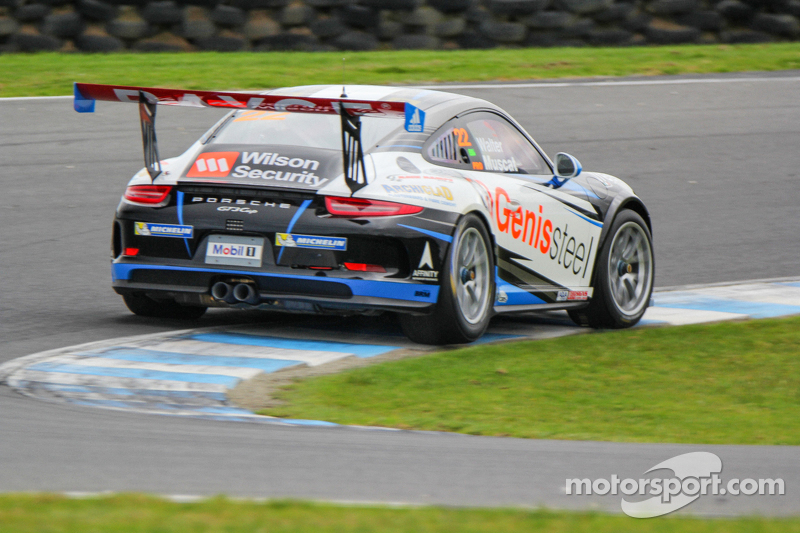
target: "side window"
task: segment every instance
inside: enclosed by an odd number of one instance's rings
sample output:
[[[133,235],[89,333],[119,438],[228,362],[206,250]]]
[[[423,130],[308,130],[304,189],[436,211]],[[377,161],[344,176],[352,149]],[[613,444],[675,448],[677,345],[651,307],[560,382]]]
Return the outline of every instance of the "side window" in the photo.
[[[536,149],[519,130],[503,118],[492,113],[480,112],[467,115],[461,119],[465,136],[469,138],[473,149],[478,157],[471,158],[473,167],[477,170],[482,170],[494,172],[501,172],[544,175],[551,174],[551,169]]]
[[[428,159],[435,163],[467,169],[473,169],[473,161],[478,161],[478,157],[469,138],[468,132],[458,125],[462,122],[456,119],[449,122],[436,133],[430,140],[425,151]]]

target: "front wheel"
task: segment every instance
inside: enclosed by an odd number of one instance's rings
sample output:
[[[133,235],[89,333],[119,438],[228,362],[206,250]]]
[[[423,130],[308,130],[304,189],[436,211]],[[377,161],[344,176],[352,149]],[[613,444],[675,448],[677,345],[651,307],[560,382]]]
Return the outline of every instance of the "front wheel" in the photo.
[[[432,314],[423,316],[401,315],[400,322],[404,333],[413,341],[424,344],[460,344],[472,342],[481,337],[488,326],[491,317],[495,292],[494,267],[494,256],[488,232],[478,215],[470,214],[462,218],[457,227],[440,280],[440,295]]]
[[[570,316],[577,324],[590,327],[619,329],[633,326],[639,321],[648,307],[653,288],[654,268],[654,260],[651,235],[644,220],[635,211],[624,210],[619,213],[614,221],[597,263],[594,286],[594,294],[587,308],[569,311]]]
[[[194,320],[199,318],[206,312],[207,308],[200,306],[184,306],[172,300],[154,300],[144,295],[124,294],[122,297],[129,310],[138,316],[187,320]]]

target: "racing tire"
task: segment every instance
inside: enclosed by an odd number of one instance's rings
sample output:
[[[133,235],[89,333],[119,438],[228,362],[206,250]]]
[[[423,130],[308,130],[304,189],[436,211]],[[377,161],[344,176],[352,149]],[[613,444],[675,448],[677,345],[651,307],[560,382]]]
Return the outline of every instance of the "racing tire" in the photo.
[[[601,329],[620,329],[630,327],[638,323],[648,306],[652,292],[655,269],[651,234],[646,224],[640,215],[630,210],[623,210],[616,217],[598,259],[594,281],[594,294],[587,307],[568,311],[570,317],[577,325]]]
[[[471,343],[481,337],[488,326],[492,313],[495,296],[494,257],[492,243],[485,225],[477,215],[468,214],[459,221],[441,276],[439,297],[432,313],[424,316],[400,315],[401,328],[407,337],[417,343],[434,345]]]
[[[171,300],[155,300],[143,295],[126,294],[122,296],[125,303],[129,310],[138,316],[158,318],[163,318],[185,320],[195,320],[200,318],[206,311],[208,307],[200,306],[185,306]]]

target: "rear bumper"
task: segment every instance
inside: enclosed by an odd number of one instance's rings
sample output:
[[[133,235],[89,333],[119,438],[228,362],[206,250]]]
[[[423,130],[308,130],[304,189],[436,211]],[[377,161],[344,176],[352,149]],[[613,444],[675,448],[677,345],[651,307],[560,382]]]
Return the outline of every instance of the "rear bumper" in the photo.
[[[197,304],[225,307],[231,306],[210,297],[210,287],[217,281],[246,280],[254,282],[263,303],[259,306],[245,306],[279,309],[288,302],[305,302],[318,305],[322,309],[383,309],[414,312],[423,312],[437,302],[439,285],[415,283],[411,281],[389,281],[346,278],[323,275],[319,271],[314,275],[305,275],[278,273],[230,268],[211,268],[143,263],[116,260],[112,265],[112,284],[117,293],[145,293],[165,296]],[[242,303],[232,307],[243,307]]]

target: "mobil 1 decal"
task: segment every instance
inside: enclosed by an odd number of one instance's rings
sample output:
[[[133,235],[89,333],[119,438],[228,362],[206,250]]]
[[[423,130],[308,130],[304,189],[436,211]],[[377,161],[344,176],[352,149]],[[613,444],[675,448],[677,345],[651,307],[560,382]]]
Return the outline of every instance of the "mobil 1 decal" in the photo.
[[[319,189],[341,172],[341,156],[338,151],[284,146],[248,146],[214,145],[197,156],[186,172],[184,179],[195,181],[220,181],[244,183],[255,185],[274,186],[309,189]]]
[[[598,223],[593,223],[564,204],[545,194],[526,188],[512,186],[496,187],[493,192],[495,209],[494,220],[498,244],[525,258],[513,260],[521,266],[566,287],[590,286],[601,227]]]

